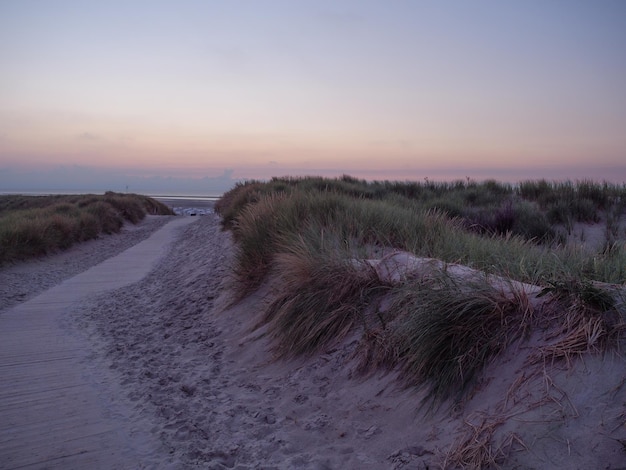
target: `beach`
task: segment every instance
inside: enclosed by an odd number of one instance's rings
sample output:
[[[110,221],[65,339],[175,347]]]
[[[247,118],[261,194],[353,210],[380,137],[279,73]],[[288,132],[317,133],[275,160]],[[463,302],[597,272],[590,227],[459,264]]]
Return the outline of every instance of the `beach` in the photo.
[[[177,196],[154,196],[154,199],[163,203],[169,207],[178,215],[187,215],[192,216],[205,215],[213,213],[213,208],[217,199],[216,197],[199,197]]]
[[[234,248],[229,232],[221,231],[219,216],[208,213],[182,229],[150,274],[136,284],[85,299],[68,311],[67,322],[92,345],[85,366],[111,383],[108,399],[130,412],[119,421],[150,434],[155,442],[137,468],[286,469],[399,469],[454,468],[460,453],[490,449],[496,458],[506,455],[502,468],[620,468],[624,458],[625,396],[622,358],[589,356],[580,367],[529,368],[525,362],[527,350],[509,351],[486,369],[481,384],[463,403],[432,409],[420,408],[421,390],[403,387],[395,371],[359,375],[356,358],[358,337],[350,337],[314,356],[279,360],[273,353],[273,339],[259,323],[259,308],[272,294],[273,285],[267,284],[241,302],[233,303],[228,289]],[[87,252],[97,252],[99,246],[124,246],[139,232],[156,230],[165,217],[157,222],[150,218],[121,234],[96,239],[88,249],[78,246],[63,254],[8,269],[21,269],[24,281],[47,288],[45,272],[52,265],[69,275],[80,266],[89,267]],[[1,298],[13,297],[7,290]]]

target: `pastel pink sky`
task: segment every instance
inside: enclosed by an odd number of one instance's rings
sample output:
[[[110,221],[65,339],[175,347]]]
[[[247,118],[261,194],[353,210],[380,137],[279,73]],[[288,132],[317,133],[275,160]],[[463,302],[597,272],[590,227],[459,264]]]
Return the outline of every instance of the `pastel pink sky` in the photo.
[[[337,176],[345,173],[369,179],[497,179],[512,181],[529,178],[568,179],[590,178],[626,183],[626,3],[619,0],[431,1],[264,1],[110,1],[106,2],[9,0],[0,3],[0,190],[19,175],[76,167],[119,174],[182,178],[218,177],[230,168],[232,178],[266,178],[271,176],[318,174]]]

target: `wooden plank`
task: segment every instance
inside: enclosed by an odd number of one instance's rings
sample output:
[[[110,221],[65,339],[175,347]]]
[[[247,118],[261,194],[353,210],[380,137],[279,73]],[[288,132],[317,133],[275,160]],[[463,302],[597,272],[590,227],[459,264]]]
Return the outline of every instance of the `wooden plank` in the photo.
[[[109,377],[106,371],[94,371],[86,361],[92,349],[86,337],[62,322],[69,308],[84,296],[123,286],[141,280],[150,271],[164,251],[164,247],[171,241],[176,228],[196,220],[192,218],[181,218],[169,223],[146,240],[124,252],[60,284],[36,297],[3,312],[0,316],[0,469],[32,468],[83,468],[98,469],[143,467],[138,458],[140,450],[133,446],[133,437],[137,432],[131,421],[134,412],[129,405],[121,402],[114,396],[106,396],[108,388],[102,385]],[[141,445],[145,447],[145,437],[142,433]]]

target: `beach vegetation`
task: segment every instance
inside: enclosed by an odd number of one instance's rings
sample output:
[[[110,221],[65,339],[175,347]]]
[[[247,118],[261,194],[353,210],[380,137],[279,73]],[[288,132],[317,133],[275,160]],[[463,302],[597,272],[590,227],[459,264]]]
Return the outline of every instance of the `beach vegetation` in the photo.
[[[125,221],[135,224],[142,220],[146,214],[163,215],[173,215],[171,209],[154,199],[140,195],[108,192],[103,195],[66,195],[36,196],[6,195],[0,196],[0,264],[23,260],[67,249],[75,243],[97,238],[101,233],[109,234],[119,232]]]
[[[550,330],[554,341],[537,357],[559,359],[619,346],[626,323],[622,290],[618,286],[626,282],[626,246],[620,238],[609,247],[596,250],[569,242],[558,226],[564,219],[593,224],[610,213],[613,221],[618,221],[624,209],[626,187],[586,181],[576,183],[524,182],[515,186],[494,181],[420,182],[368,182],[347,176],[339,178],[275,178],[266,182],[253,181],[238,184],[215,205],[225,229],[231,230],[235,244],[232,286],[236,302],[268,282],[274,287],[263,305],[260,323],[268,326],[279,356],[309,355],[328,348],[357,331],[361,331],[355,353],[361,371],[384,368],[396,370],[406,384],[427,389],[426,400],[435,403],[462,398],[489,362],[513,343],[525,340],[533,329]],[[393,253],[405,253],[417,259],[434,259],[440,264],[425,277],[413,276],[391,280],[375,268]],[[461,265],[472,274],[460,276],[446,267]],[[522,285],[533,286],[538,294],[531,300]],[[534,304],[545,301],[549,308],[535,309]]]
[[[400,287],[393,297],[394,302],[390,310],[396,318],[393,323],[390,340],[396,342],[396,361],[400,364],[404,381],[410,385],[427,387],[426,399],[436,403],[451,397],[458,399],[491,359],[502,352],[528,329],[527,319],[529,305],[523,294],[509,295],[493,286],[483,276],[460,280],[442,271],[424,281],[408,283]]]

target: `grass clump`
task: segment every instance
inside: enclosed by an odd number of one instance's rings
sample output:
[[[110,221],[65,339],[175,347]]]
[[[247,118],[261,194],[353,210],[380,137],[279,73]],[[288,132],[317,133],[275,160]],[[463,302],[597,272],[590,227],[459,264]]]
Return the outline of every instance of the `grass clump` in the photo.
[[[460,280],[441,272],[424,282],[407,284],[394,296],[395,300],[390,310],[400,317],[401,321],[395,321],[393,340],[397,342],[397,358],[407,382],[412,385],[428,386],[427,399],[439,402],[449,398],[460,398],[490,360],[504,350],[523,333],[528,303],[515,297],[508,296],[483,279],[477,278]]]
[[[432,251],[442,242],[444,234],[448,231],[445,227],[456,223],[439,214],[420,210],[394,206],[382,201],[354,199],[334,192],[304,191],[295,191],[290,194],[270,194],[244,207],[238,217],[232,230],[237,246],[234,270],[240,296],[245,295],[258,287],[268,273],[277,253],[288,248],[289,243],[298,243],[300,234],[308,232],[315,245],[327,250],[342,249],[353,256],[375,248],[391,247]]]
[[[623,244],[611,244],[610,248],[598,253],[588,253],[578,247],[563,246],[562,239],[550,224],[536,199],[558,198],[558,190],[569,196],[575,185],[554,186],[547,182],[523,183],[517,189],[494,182],[476,183],[400,183],[380,182],[368,183],[344,177],[340,179],[308,178],[275,178],[266,183],[254,182],[238,184],[216,204],[216,210],[223,218],[223,226],[232,230],[239,246],[238,277],[249,280],[250,288],[254,289],[266,274],[277,246],[274,242],[278,234],[294,235],[305,229],[316,230],[319,238],[332,234],[335,239],[355,247],[375,246],[396,248],[423,256],[435,257],[448,262],[457,262],[526,282],[537,282],[558,277],[562,272],[581,273],[590,280],[619,283],[626,281],[624,270],[626,251]],[[453,206],[460,204],[459,195],[473,195],[470,200],[484,202],[487,206],[464,206],[463,215],[454,217],[437,201],[445,198],[448,193]],[[619,186],[606,186],[611,198],[593,197],[605,205],[614,197],[626,197]],[[619,211],[613,210],[613,220],[619,220]],[[521,199],[522,194],[531,194],[531,199]],[[496,207],[488,205],[495,200],[500,201]],[[362,194],[357,193],[357,187],[362,187]],[[586,193],[592,192],[586,184]]]
[[[358,324],[364,322],[364,313],[375,296],[380,295],[381,287],[373,270],[364,270],[340,258],[327,256],[321,258],[313,255],[311,251],[304,249],[298,252],[284,253],[277,257],[275,267],[280,279],[281,290],[266,306],[263,321],[271,325],[278,344],[277,351],[283,355],[290,356],[314,353],[342,339]]]
[[[102,196],[93,195],[71,196],[0,196],[0,264],[23,260],[66,249],[75,243],[95,238],[101,233],[115,233],[120,230],[125,221],[136,223],[143,219],[147,213],[154,214],[173,215],[172,211],[166,206],[148,197],[130,194],[120,194],[109,192]]]
[[[564,359],[569,363],[575,355],[619,347],[621,337],[626,328],[626,316],[623,308],[624,292],[614,288],[610,289],[605,286],[601,286],[586,279],[574,278],[563,278],[548,282],[546,287],[539,293],[539,297],[550,295],[557,301],[560,308],[551,310],[548,314],[544,315],[543,321],[548,327],[557,325],[552,334],[556,341],[540,349],[535,359],[547,360]]]
[[[261,198],[261,190],[265,187],[262,183],[255,181],[248,181],[243,183],[237,183],[233,189],[222,196],[216,203],[214,208],[216,212],[220,214],[222,218],[222,225],[226,228],[232,228],[236,219],[241,213],[246,206],[258,202]]]

